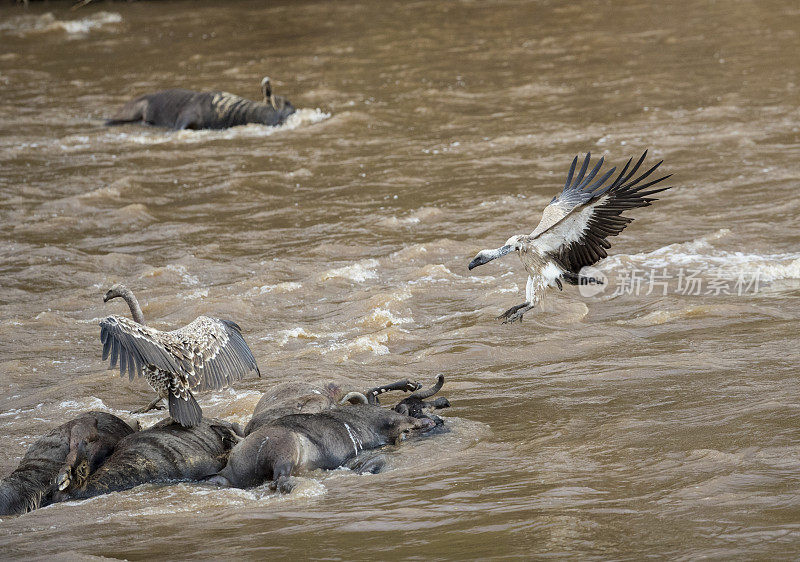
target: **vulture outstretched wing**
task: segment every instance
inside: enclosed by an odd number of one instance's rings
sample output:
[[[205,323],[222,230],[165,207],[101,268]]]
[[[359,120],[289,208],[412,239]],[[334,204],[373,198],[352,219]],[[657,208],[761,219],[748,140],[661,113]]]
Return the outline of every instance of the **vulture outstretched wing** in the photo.
[[[627,163],[617,178],[605,185],[617,168],[613,168],[592,183],[603,164],[603,157],[586,176],[591,154],[587,154],[574,182],[573,178],[578,158],[573,159],[563,191],[545,208],[541,221],[531,235],[531,242],[540,252],[545,253],[574,273],[578,273],[581,268],[593,264],[607,256],[606,249],[611,248],[607,238],[619,234],[634,218],[621,216],[625,210],[649,205],[656,199],[651,196],[672,186],[647,189],[671,176],[669,175],[642,183],[647,178],[661,165],[661,160],[633,180],[647,154],[646,150],[629,172],[631,158]]]
[[[103,361],[110,357],[110,369],[114,368],[118,361],[121,375],[127,374],[131,380],[136,375],[141,376],[145,365],[151,365],[168,372],[185,375],[190,387],[202,390],[223,388],[253,369],[260,375],[255,359],[242,337],[240,327],[232,322],[203,316],[199,317],[185,327],[169,332],[164,332],[145,326],[127,318],[114,315],[100,321]]]
[[[235,322],[204,316],[200,316],[189,324],[168,334],[179,339],[192,348],[195,370],[199,375],[199,390],[224,388],[236,380],[240,380],[248,371],[255,370],[260,377],[260,373],[254,356],[241,335],[241,329]]]

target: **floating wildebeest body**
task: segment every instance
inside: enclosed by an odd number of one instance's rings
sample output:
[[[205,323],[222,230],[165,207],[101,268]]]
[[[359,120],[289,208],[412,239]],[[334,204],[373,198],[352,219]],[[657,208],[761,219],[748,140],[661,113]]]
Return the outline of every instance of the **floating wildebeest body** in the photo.
[[[419,415],[414,417],[372,404],[361,404],[326,410],[315,414],[295,414],[284,416],[256,428],[231,451],[226,467],[210,481],[220,485],[244,488],[257,486],[270,480],[280,491],[290,491],[292,487],[290,476],[317,469],[332,469],[350,464],[361,452],[398,442],[408,433],[429,431],[442,423],[439,418],[426,415],[423,411],[424,407],[408,408]],[[376,461],[357,468],[361,471],[373,471],[380,466]],[[433,389],[424,394],[425,399],[441,388],[443,377]],[[418,395],[412,402],[423,402]]]
[[[83,478],[98,467],[113,450],[119,440],[133,433],[134,429],[123,420],[111,414],[93,411],[85,413],[47,433],[30,446],[16,470],[0,483],[0,515],[5,515],[25,513],[50,502],[55,481],[65,475],[71,479],[76,471]],[[79,450],[83,462],[78,463]]]
[[[81,486],[71,487],[55,494],[56,500],[80,499],[132,488],[140,484],[177,481],[199,481],[215,474],[225,466],[228,453],[239,438],[240,429],[233,424],[224,421],[204,419],[197,425],[191,428],[184,427],[168,418],[145,430],[140,431],[119,441],[113,453]]]
[[[302,382],[289,382],[279,384],[264,393],[254,409],[253,415],[244,430],[245,436],[276,419],[286,415],[304,413],[309,414],[318,413],[333,408],[342,403],[346,402],[357,403],[376,402],[376,395],[393,390],[401,390],[405,392],[418,390],[420,384],[406,380],[370,389],[366,393],[354,392],[344,394],[340,387],[334,383],[330,383],[323,387],[318,385]]]
[[[290,491],[292,487],[290,476],[317,469],[334,469],[344,465],[363,451],[398,442],[402,436],[413,431],[421,432],[432,429],[437,424],[430,418],[417,419],[375,405],[358,404],[351,406],[344,406],[314,414],[294,414],[282,417],[254,431],[239,443],[231,452],[226,466],[210,481],[219,485],[243,488],[254,487],[271,480],[281,491]]]
[[[262,102],[251,101],[226,92],[200,92],[184,89],[170,89],[140,96],[126,103],[114,117],[106,121],[106,125],[116,125],[139,122],[174,129],[223,129],[251,123],[274,126],[282,124],[295,110],[294,106],[282,96],[273,95],[269,79],[265,77],[262,81],[262,92],[264,97]]]

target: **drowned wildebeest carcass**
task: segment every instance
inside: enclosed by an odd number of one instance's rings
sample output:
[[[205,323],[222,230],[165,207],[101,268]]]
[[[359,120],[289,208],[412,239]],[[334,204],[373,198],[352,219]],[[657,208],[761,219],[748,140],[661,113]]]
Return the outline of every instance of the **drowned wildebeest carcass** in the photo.
[[[51,502],[56,487],[75,480],[82,480],[99,467],[113,451],[118,441],[134,433],[135,429],[119,417],[107,413],[91,411],[84,413],[48,432],[30,446],[15,470],[0,483],[0,515],[6,515],[26,513]]]
[[[318,469],[333,469],[347,465],[357,458],[359,453],[386,445],[398,443],[408,435],[427,432],[442,424],[442,419],[427,412],[431,409],[449,407],[447,399],[430,402],[423,401],[441,389],[444,380],[441,374],[435,386],[427,391],[418,391],[402,401],[394,409],[382,408],[374,399],[380,392],[373,392],[373,399],[368,398],[372,391],[368,391],[359,404],[336,407],[312,414],[290,414],[273,420],[254,429],[232,449],[226,467],[209,481],[219,485],[244,488],[257,486],[265,482],[283,492],[291,491],[293,484],[291,476]],[[367,464],[359,471],[376,471],[380,466]]]
[[[156,126],[179,130],[186,129],[223,129],[252,123],[273,126],[281,125],[296,109],[286,98],[273,94],[269,77],[262,79],[262,90],[263,98],[261,102],[252,101],[230,93],[221,91],[201,92],[181,88],[165,90],[140,96],[128,102],[111,118],[106,121],[106,125],[118,125],[140,122]]]
[[[216,473],[225,466],[229,451],[238,440],[242,430],[234,424],[220,420],[203,418],[198,424],[190,428],[184,427],[170,419],[163,420],[149,428],[130,435],[118,442],[113,452],[98,469],[85,480],[55,492],[54,497],[58,501],[87,498],[116,491],[126,490],[145,483],[164,483],[180,481],[200,481]]]

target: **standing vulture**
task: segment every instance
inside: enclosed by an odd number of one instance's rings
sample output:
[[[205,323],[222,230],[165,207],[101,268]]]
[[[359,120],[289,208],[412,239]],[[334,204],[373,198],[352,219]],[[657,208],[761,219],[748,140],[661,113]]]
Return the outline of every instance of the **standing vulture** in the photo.
[[[578,157],[573,160],[562,192],[554,198],[544,210],[539,224],[530,235],[517,235],[510,237],[501,248],[483,250],[467,265],[470,270],[513,251],[517,252],[529,275],[526,287],[526,302],[511,308],[498,317],[506,324],[522,319],[523,315],[538,303],[548,287],[562,288],[561,280],[574,285],[602,282],[594,278],[581,275],[581,268],[592,265],[606,257],[610,244],[607,239],[620,233],[634,218],[621,216],[625,210],[648,206],[656,199],[651,196],[672,186],[649,189],[671,175],[644,182],[660,165],[660,161],[633,180],[647,154],[646,150],[629,172],[632,157],[615,180],[605,185],[617,168],[612,168],[591,184],[602,166],[604,159],[600,159],[587,176],[590,154],[586,155],[577,176],[573,179]]]
[[[171,331],[161,331],[144,325],[144,317],[138,302],[130,289],[117,283],[104,295],[104,303],[118,296],[127,301],[133,320],[115,314],[100,321],[100,334],[103,347],[102,359],[106,360],[110,355],[110,370],[119,363],[120,375],[128,374],[131,381],[135,375],[143,375],[159,396],[141,412],[153,409],[162,398],[167,400],[170,416],[184,427],[194,427],[201,421],[202,412],[191,391],[224,388],[253,369],[260,377],[260,372],[252,353],[242,337],[240,327],[231,321],[201,316],[182,328]]]

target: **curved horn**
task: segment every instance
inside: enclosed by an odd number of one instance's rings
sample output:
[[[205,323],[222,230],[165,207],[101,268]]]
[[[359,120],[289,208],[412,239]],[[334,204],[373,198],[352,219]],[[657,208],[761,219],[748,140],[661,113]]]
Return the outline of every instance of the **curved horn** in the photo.
[[[346,394],[339,403],[342,404],[348,403],[353,404],[368,404],[368,399],[366,395],[360,392],[353,391]]]
[[[412,394],[409,398],[414,398],[425,399],[430,397],[437,393],[443,387],[444,381],[444,377],[441,373],[437,377],[436,383],[430,388],[426,390],[417,391]]]
[[[274,110],[278,111],[277,103],[273,94],[272,89],[271,82],[269,77],[265,76],[262,80],[261,85],[263,96],[263,103],[267,103],[271,105]]]
[[[404,379],[393,383],[377,387],[367,390],[365,394],[368,398],[370,404],[379,404],[378,395],[391,391],[400,390],[404,392],[415,391],[421,389],[421,384],[417,382]]]

